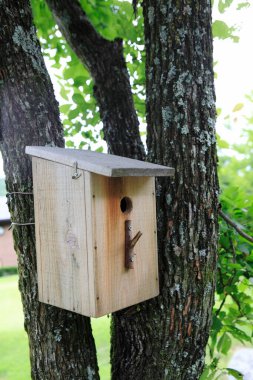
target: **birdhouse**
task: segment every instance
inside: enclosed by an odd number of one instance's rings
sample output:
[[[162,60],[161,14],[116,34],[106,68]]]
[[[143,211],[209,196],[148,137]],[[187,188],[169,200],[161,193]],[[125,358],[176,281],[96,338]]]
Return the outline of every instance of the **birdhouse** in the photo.
[[[171,168],[121,157],[88,151],[46,147],[26,147],[26,153],[32,156],[34,196],[39,301],[88,316],[98,317],[157,296],[159,292],[156,225],[155,176],[172,176],[175,171]]]

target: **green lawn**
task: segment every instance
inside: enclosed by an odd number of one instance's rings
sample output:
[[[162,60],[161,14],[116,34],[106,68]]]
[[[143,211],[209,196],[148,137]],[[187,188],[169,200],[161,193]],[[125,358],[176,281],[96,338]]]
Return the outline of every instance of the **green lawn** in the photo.
[[[27,338],[23,328],[23,318],[20,297],[17,287],[17,276],[14,275],[0,278],[0,337],[0,380],[26,380],[30,378],[29,370],[28,343]]]
[[[0,278],[0,364],[0,380],[30,380],[30,371],[28,345],[28,340],[23,328],[23,320],[22,307],[19,292],[17,286],[17,276],[14,275]],[[93,333],[96,341],[101,380],[106,380],[110,378],[109,351],[109,328],[110,320],[106,316],[98,319],[92,319]]]

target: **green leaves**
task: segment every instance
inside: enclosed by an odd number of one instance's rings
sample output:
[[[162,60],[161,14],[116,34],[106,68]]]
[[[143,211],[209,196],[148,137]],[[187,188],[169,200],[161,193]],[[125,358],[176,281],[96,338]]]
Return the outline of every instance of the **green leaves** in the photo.
[[[234,0],[219,0],[218,3],[218,9],[221,14],[225,13],[225,11],[227,11],[234,2]],[[237,5],[236,9],[239,10],[243,9],[244,8],[248,8],[250,6],[250,2],[249,1],[245,1],[243,2],[239,2]]]
[[[72,140],[75,146],[90,148],[92,143],[98,143],[101,138],[100,130],[101,130],[99,111],[93,96],[93,83],[89,73],[70,48],[56,25],[51,13],[45,3],[45,0],[32,0],[35,21],[44,55],[49,60],[54,71],[54,77],[57,79],[59,90],[56,91],[60,105],[61,116],[64,127],[64,133],[68,141]],[[145,118],[145,72],[143,30],[143,20],[141,14],[135,19],[132,6],[129,1],[110,0],[81,0],[80,2],[88,17],[98,32],[104,37],[110,40],[117,38],[123,38],[125,56],[130,58],[127,64],[132,83],[132,88],[138,116],[141,120]],[[81,122],[82,128],[76,124]],[[82,134],[84,131],[89,133]],[[81,140],[85,138],[84,142]],[[78,138],[80,142],[77,143]]]
[[[61,113],[66,114],[68,114],[68,112],[70,109],[72,105],[73,104],[64,104],[59,107]]]
[[[84,107],[85,105],[84,98],[81,94],[77,93],[76,93],[72,96],[72,100],[79,106],[83,106]]]
[[[79,109],[78,107],[74,109],[69,112],[68,111],[68,116],[69,120],[75,119],[79,114]]]
[[[224,13],[226,10],[226,9],[230,7],[230,6],[233,2],[233,0],[219,0],[218,5],[218,9],[220,13]]]
[[[68,97],[69,91],[67,89],[66,90],[64,86],[61,86],[60,94],[63,99],[68,101]]]
[[[250,7],[250,2],[248,1],[244,1],[246,2],[242,2],[237,5],[237,10],[241,10],[241,9]]]
[[[88,80],[89,78],[88,76],[88,78],[84,76],[79,76],[75,77],[74,75],[74,86],[76,87],[85,86],[87,78]]]
[[[243,106],[244,108],[244,103],[239,103],[235,105],[232,111],[233,112],[237,112],[241,110],[242,110]]]
[[[234,27],[229,27],[224,21],[220,20],[215,20],[217,21],[214,21],[212,28],[214,38],[225,39],[229,38],[233,40],[234,42],[238,42],[239,41],[239,37],[237,35],[233,35],[236,30],[236,28]]]
[[[228,368],[221,368],[219,363],[224,362],[224,358],[231,356],[231,348],[237,344],[252,344],[253,327],[252,323],[253,309],[253,285],[252,281],[253,275],[253,244],[243,238],[230,226],[220,218],[220,233],[217,282],[213,321],[208,348],[208,353],[210,357],[210,364],[216,358],[218,362],[217,366],[211,368],[211,364],[207,365],[205,369],[206,373],[206,379],[222,379],[225,374],[233,375],[237,379],[243,378],[239,371]],[[223,212],[229,216],[244,231],[252,236],[253,214],[253,176],[247,167],[252,167],[253,135],[251,125],[245,134],[245,143],[240,145],[228,146],[226,142],[218,139],[219,148],[233,148],[235,154],[226,156],[226,151],[220,150],[220,161],[219,172],[222,192],[220,198]],[[233,112],[240,112],[243,108],[245,103],[241,102],[235,105]],[[250,94],[247,98],[252,103],[253,99]],[[247,121],[253,123],[253,118],[249,117]]]
[[[222,354],[226,355],[231,347],[232,343],[232,341],[230,337],[227,333],[224,333],[219,340],[217,346],[217,351],[222,353]]]
[[[243,380],[243,374],[240,372],[234,369],[230,368],[219,368],[218,366],[218,362],[213,361],[210,365],[206,365],[204,370],[200,378],[200,380],[220,380],[224,379],[224,375],[232,375],[235,379],[242,380]]]
[[[240,372],[236,370],[231,368],[227,368],[226,370],[228,375],[232,375],[235,379],[242,380],[243,378],[243,374]]]

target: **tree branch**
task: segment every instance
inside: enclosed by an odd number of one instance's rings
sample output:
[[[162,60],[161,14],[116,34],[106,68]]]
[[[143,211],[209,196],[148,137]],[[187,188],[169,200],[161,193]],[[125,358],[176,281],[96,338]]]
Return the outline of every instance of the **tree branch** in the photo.
[[[137,12],[138,0],[132,0],[132,3],[134,11],[135,16],[137,16]]]
[[[137,115],[134,106],[129,78],[123,53],[122,40],[118,39],[111,41],[107,40],[100,35],[93,26],[77,0],[67,1],[69,0],[46,0],[61,31],[70,46],[77,55],[81,61],[88,69],[94,80],[94,94],[99,106],[101,118],[103,122],[105,139],[108,145],[109,151],[111,153],[134,158],[145,159],[145,153],[139,132],[139,124]]]
[[[232,227],[236,230],[239,234],[240,235],[250,242],[253,243],[253,237],[252,237],[241,230],[237,224],[233,221],[220,209],[219,212],[220,216]]]
[[[228,294],[226,294],[223,299],[219,307],[215,313],[216,316],[218,316],[223,307],[226,300]]]
[[[9,209],[13,220],[22,221],[34,220],[34,206],[32,196],[22,196],[27,193],[32,193],[32,173],[31,160],[25,152],[25,145],[55,146],[64,147],[63,132],[59,116],[58,105],[54,96],[53,87],[46,69],[36,35],[36,31],[32,21],[32,14],[29,0],[16,1],[10,0],[1,0],[0,5],[0,23],[1,27],[0,46],[0,128],[2,132],[2,140],[0,144],[0,148],[3,158],[7,190],[12,195],[23,195],[9,197]],[[24,225],[13,230],[14,244],[18,259],[19,287],[22,299],[24,314],[24,326],[29,338],[31,369],[31,378],[36,380],[49,379],[99,379],[95,345],[91,330],[90,319],[85,317],[38,301],[38,286],[34,226]]]

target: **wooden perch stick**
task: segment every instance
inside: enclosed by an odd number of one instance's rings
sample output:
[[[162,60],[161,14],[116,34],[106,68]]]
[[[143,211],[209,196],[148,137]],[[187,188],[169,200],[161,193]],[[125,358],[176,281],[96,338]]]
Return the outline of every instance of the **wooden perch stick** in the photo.
[[[253,237],[252,237],[241,230],[237,224],[233,221],[220,209],[219,212],[220,216],[231,226],[243,237],[250,242],[253,243]]]
[[[128,269],[134,269],[134,258],[135,254],[134,252],[134,248],[136,244],[139,240],[142,235],[142,231],[138,231],[136,235],[132,238],[132,221],[130,220],[126,220],[125,223],[125,267]]]
[[[130,241],[129,248],[132,249],[133,249],[136,244],[142,235],[142,232],[140,231],[138,231],[134,238]]]

